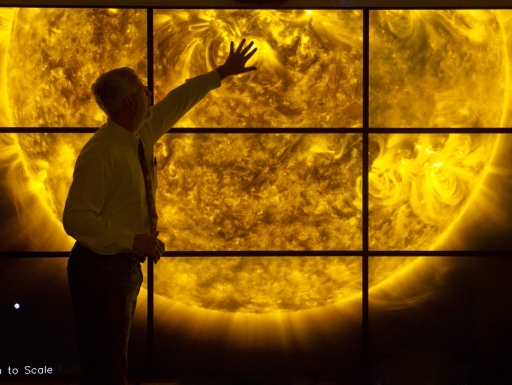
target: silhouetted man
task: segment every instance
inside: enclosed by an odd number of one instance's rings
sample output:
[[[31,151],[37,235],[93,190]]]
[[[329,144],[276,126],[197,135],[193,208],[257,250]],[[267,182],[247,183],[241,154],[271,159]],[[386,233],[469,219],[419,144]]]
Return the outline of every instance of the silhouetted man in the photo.
[[[224,78],[257,69],[244,66],[256,50],[252,42],[244,48],[245,38],[236,49],[231,41],[230,52],[224,64],[210,72],[188,80],[181,86],[169,92],[163,100],[151,107],[150,100],[151,93],[131,68],[120,68],[102,74],[91,87],[98,105],[107,114],[107,121],[84,146],[76,162],[73,178],[64,210],[63,222],[66,232],[76,240],[68,261],[68,278],[73,301],[80,357],[82,385],[126,385],[127,352],[130,328],[142,279],[140,264],[148,257],[156,264],[165,250],[165,244],[158,238],[156,209],[154,199],[156,188],[156,166],[153,149],[156,142],[189,110],[212,90],[220,86]]]

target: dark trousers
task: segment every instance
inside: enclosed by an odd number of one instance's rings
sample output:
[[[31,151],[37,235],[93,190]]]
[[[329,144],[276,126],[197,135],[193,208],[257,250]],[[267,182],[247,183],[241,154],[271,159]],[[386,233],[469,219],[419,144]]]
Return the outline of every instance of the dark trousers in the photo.
[[[68,278],[73,304],[81,366],[81,385],[126,385],[128,343],[131,323],[135,310],[137,298],[142,281],[142,275],[139,262],[135,261],[126,254],[106,255],[99,255],[86,248],[77,242],[71,252],[68,262]]]

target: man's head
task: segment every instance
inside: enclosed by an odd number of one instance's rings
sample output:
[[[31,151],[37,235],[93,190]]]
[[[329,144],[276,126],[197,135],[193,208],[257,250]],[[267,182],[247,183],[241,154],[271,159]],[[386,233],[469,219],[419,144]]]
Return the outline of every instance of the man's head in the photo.
[[[144,86],[136,74],[131,68],[124,67],[109,71],[101,75],[91,87],[97,103],[100,108],[105,112],[107,116],[114,119],[128,116],[132,117],[135,123],[140,124],[146,121],[150,118],[149,99],[150,92]]]

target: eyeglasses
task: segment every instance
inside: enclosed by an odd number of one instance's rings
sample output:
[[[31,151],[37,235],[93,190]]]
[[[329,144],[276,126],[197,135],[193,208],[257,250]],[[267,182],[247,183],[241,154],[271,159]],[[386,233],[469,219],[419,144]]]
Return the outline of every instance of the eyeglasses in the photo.
[[[134,94],[126,96],[129,97],[134,96],[139,94],[143,92],[143,94],[144,92],[147,96],[149,92],[149,88],[146,86],[144,86],[142,90]]]

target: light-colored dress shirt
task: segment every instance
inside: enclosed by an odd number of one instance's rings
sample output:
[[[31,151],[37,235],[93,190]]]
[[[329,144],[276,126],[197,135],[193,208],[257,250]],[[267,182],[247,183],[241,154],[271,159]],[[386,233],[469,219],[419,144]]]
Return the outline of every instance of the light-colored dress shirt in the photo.
[[[153,187],[153,197],[157,187],[156,168],[154,161],[154,145],[177,121],[210,91],[220,86],[220,78],[216,70],[187,80],[184,84],[168,93],[165,98],[152,107],[152,119],[142,126],[137,136],[108,119],[105,123],[84,146],[76,162],[71,185],[64,209],[63,220],[64,229],[69,235],[94,252],[105,255],[128,252],[134,252],[132,248],[135,234],[151,234],[151,227],[144,180],[138,154],[138,146],[139,136],[142,141]]]

